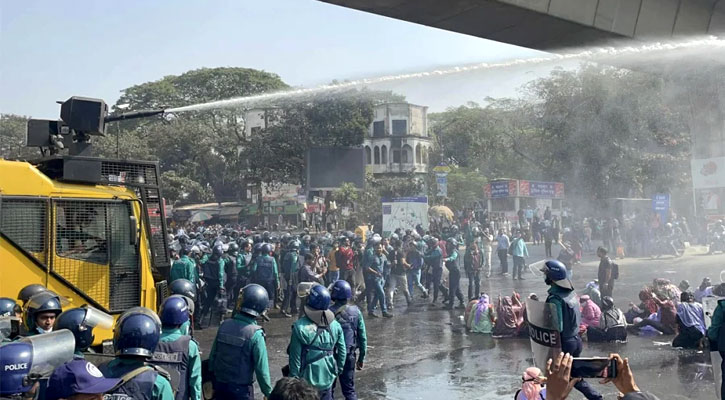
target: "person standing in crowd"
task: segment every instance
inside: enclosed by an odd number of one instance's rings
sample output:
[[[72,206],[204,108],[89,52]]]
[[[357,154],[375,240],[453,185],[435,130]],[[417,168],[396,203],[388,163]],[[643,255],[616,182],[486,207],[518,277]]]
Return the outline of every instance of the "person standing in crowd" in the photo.
[[[579,357],[582,351],[582,340],[578,333],[581,325],[581,317],[580,306],[572,283],[567,274],[566,268],[561,262],[554,260],[548,260],[541,269],[545,276],[545,283],[550,286],[546,303],[554,305],[559,322],[558,331],[560,331],[562,352],[567,353],[574,357]],[[581,380],[573,386],[589,400],[600,400],[604,398],[585,381]]]
[[[468,281],[468,299],[472,300],[480,295],[481,265],[481,255],[479,251],[478,246],[474,241],[468,246],[466,247],[466,251],[464,257],[464,269],[467,275]]]
[[[458,298],[459,304],[458,308],[465,308],[464,299],[460,287],[460,281],[461,275],[459,265],[458,241],[454,238],[449,238],[447,241],[447,250],[448,256],[444,259],[446,267],[449,272],[449,285],[447,307],[449,310],[453,308],[456,296]]]
[[[597,250],[597,255],[600,259],[600,262],[598,270],[598,281],[600,286],[601,296],[608,296],[612,297],[614,285],[614,281],[616,278],[617,273],[615,270],[615,265],[607,255],[608,253],[607,249],[600,247]]]
[[[327,262],[328,268],[326,278],[326,283],[331,284],[336,281],[340,279],[340,269],[337,263],[337,253],[339,249],[339,241],[334,241],[330,250],[327,255]]]
[[[157,347],[161,333],[161,323],[158,317],[152,310],[141,307],[135,307],[121,315],[116,323],[113,341],[116,357],[107,363],[103,364],[99,368],[104,376],[110,378],[121,378],[121,383],[108,392],[113,398],[130,399],[142,398],[152,400],[173,400],[174,396],[168,373],[157,367],[147,363],[152,357]]]
[[[58,315],[62,313],[61,302],[61,298],[54,292],[47,290],[38,293],[29,298],[24,307],[23,321],[27,332],[27,336],[37,335],[52,332],[54,324]]]
[[[552,258],[552,243],[554,239],[554,231],[551,220],[547,220],[542,223],[542,229],[543,239],[545,250],[545,258]]]
[[[297,286],[299,279],[300,258],[298,253],[300,244],[298,240],[292,240],[288,245],[288,249],[284,257],[282,264],[282,277],[284,281],[284,295],[281,310],[281,314],[288,318],[297,313]]]
[[[213,247],[211,255],[203,264],[204,281],[206,285],[206,297],[201,312],[199,313],[198,328],[202,329],[202,322],[206,314],[210,312],[209,323],[210,326],[214,312],[213,306],[218,295],[226,295],[224,287],[225,278],[224,273],[223,247],[220,244]]]
[[[513,257],[513,279],[516,280],[516,279],[523,280],[522,274],[525,267],[525,258],[529,255],[527,247],[521,231],[517,231],[515,238],[509,247],[509,252]]]
[[[412,297],[414,293],[414,287],[417,287],[423,293],[422,296],[425,300],[428,296],[428,292],[421,282],[421,276],[424,262],[423,259],[423,251],[425,246],[422,241],[418,243],[410,241],[407,246],[407,252],[405,257],[405,261],[408,287],[408,291]]]
[[[270,254],[272,251],[272,245],[268,243],[264,243],[261,249],[261,253],[253,263],[252,272],[254,278],[253,282],[258,285],[264,287],[275,307],[277,306],[277,299],[275,287],[279,287],[279,278],[278,267],[275,259]]]
[[[481,238],[481,242],[482,260],[482,268],[487,278],[491,277],[491,256],[493,239],[493,235],[491,235],[488,228],[484,228],[482,232]]]
[[[504,229],[499,229],[497,239],[497,252],[500,263],[500,269],[501,267],[500,275],[506,276],[508,273],[508,249],[510,245],[510,241],[508,236],[506,234]]]
[[[260,389],[265,397],[269,397],[272,390],[264,331],[255,321],[267,309],[269,302],[269,296],[267,292],[261,285],[251,284],[242,289],[239,299],[235,307],[233,317],[224,321],[219,328],[209,356],[209,370],[213,377],[214,397],[220,400],[254,399],[254,376],[256,376]]]
[[[387,288],[387,305],[390,310],[394,310],[394,297],[396,290],[400,287],[408,305],[411,305],[412,299],[407,280],[406,273],[407,264],[405,258],[405,254],[402,248],[402,242],[399,240],[395,240],[391,242],[392,248],[387,256],[390,267],[390,273],[386,282]]]
[[[431,270],[431,278],[428,282],[432,285],[433,295],[432,305],[433,304],[437,303],[438,295],[440,289],[443,270],[443,258],[442,253],[438,244],[438,240],[433,237],[430,240],[430,245],[424,257],[425,262]]]
[[[198,271],[195,262],[189,258],[189,247],[183,246],[179,251],[180,258],[173,263],[169,275],[169,282],[172,282],[177,279],[185,279],[195,284],[198,282]]]
[[[368,302],[368,316],[375,318],[377,316],[374,312],[376,304],[379,304],[383,316],[388,318],[393,316],[388,311],[383,287],[384,283],[383,275],[388,263],[386,256],[383,253],[383,247],[381,242],[377,242],[373,247],[374,254],[368,260],[367,268],[368,278],[366,284],[371,284],[370,292],[372,295],[372,301]]]
[[[355,274],[356,272],[354,263],[355,255],[350,243],[350,239],[347,237],[339,239],[341,243],[336,254],[336,264],[340,269],[342,274],[341,278],[347,281],[353,289],[356,287]]]
[[[339,376],[341,390],[346,400],[356,400],[357,396],[355,391],[354,380],[355,369],[362,370],[367,350],[367,337],[365,324],[361,310],[357,306],[347,303],[352,297],[352,289],[347,281],[341,280],[334,282],[330,294],[334,304],[329,308],[335,315],[336,321],[341,325],[344,336],[347,353],[345,365]],[[332,389],[333,393],[337,381],[334,382]]]
[[[228,303],[234,304],[235,297],[234,293],[237,288],[237,269],[236,264],[239,247],[235,242],[227,244],[227,250],[223,256],[224,262],[225,280],[224,285],[225,291],[227,295]]]
[[[347,350],[343,331],[340,323],[336,321],[334,313],[329,310],[331,297],[327,289],[320,285],[315,285],[310,290],[304,310],[304,315],[294,323],[289,347],[289,376],[304,379],[318,390],[320,400],[332,400],[332,386],[339,373],[344,370],[347,357]]]
[[[324,276],[315,272],[313,265],[315,260],[315,256],[311,253],[307,253],[304,257],[304,264],[300,269],[298,273],[298,283],[309,282],[314,282],[322,284]]]
[[[171,375],[171,382],[175,395],[175,400],[202,400],[201,358],[198,345],[194,339],[189,335],[190,329],[190,312],[189,305],[184,297],[175,295],[164,300],[158,311],[162,326],[162,330],[159,342],[150,363],[161,367]]]

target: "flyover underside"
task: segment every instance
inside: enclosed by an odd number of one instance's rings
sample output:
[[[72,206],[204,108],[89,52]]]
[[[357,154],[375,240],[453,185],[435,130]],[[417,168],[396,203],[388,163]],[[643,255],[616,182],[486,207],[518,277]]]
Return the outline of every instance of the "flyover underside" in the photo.
[[[325,2],[410,22],[524,47],[541,50],[549,50],[568,47],[577,47],[625,38],[625,36],[587,26],[528,9],[496,1],[480,0],[321,0]]]

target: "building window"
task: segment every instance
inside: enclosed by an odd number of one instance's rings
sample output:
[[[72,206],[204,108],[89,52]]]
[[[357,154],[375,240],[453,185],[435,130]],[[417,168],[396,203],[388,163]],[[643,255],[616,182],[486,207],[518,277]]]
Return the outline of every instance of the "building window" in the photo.
[[[373,123],[373,137],[384,137],[385,135],[385,122],[383,121],[376,121],[374,122]]]
[[[407,121],[405,120],[393,120],[392,123],[392,134],[400,136],[408,134],[407,133]]]
[[[384,144],[381,148],[381,164],[387,164],[387,153],[388,151],[386,146]]]
[[[427,147],[423,147],[422,151],[422,155],[423,159],[422,160],[423,164],[428,164],[428,151]]]
[[[371,163],[371,148],[368,146],[366,146],[365,149],[365,156],[366,164],[370,165]]]
[[[393,163],[398,163],[398,165],[401,161],[401,154],[400,150],[393,150]]]
[[[416,147],[415,156],[415,162],[418,163],[422,163],[421,145],[419,143]]]
[[[380,164],[380,150],[378,146],[375,146],[374,151],[374,164]]]
[[[407,145],[404,145],[402,149],[402,155],[401,153],[402,158],[402,162],[403,164],[412,163],[413,161],[413,150],[411,146]]]
[[[256,127],[251,127],[250,132],[250,138],[247,139],[258,137],[262,130],[262,128],[258,126]]]

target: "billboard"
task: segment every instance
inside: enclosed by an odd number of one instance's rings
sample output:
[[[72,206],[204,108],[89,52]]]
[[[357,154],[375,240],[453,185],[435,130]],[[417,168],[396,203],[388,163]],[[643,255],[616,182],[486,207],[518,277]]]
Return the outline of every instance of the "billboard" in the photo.
[[[364,153],[363,148],[343,147],[325,147],[323,148],[313,148],[309,149],[306,156],[307,186],[307,191],[328,190],[333,190],[339,187],[343,183],[350,183],[362,189],[364,184],[365,172]]]
[[[564,184],[559,182],[547,182],[537,181],[519,180],[519,195],[523,197],[544,198],[564,198]]]
[[[420,197],[407,197],[387,199],[382,199],[383,217],[383,235],[386,236],[390,234],[398,228],[404,229],[414,229],[416,225],[420,224],[426,231],[429,225],[428,216],[428,198],[424,196]]]
[[[691,160],[691,171],[693,186],[694,189],[708,189],[725,187],[725,157],[714,157],[716,158],[700,159],[695,159]]]

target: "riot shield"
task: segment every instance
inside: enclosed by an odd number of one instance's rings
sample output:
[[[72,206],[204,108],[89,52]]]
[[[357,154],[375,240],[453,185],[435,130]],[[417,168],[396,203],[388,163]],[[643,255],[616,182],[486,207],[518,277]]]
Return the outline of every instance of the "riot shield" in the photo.
[[[68,361],[72,360],[75,348],[75,338],[72,332],[66,329],[61,330],[39,335],[32,336],[21,339],[20,342],[29,343],[32,347],[32,366],[28,374],[37,377],[48,377],[55,368]]]
[[[553,358],[561,352],[561,336],[558,329],[559,325],[558,316],[554,305],[526,298],[526,305],[529,334],[535,366],[545,372],[548,359]]]
[[[722,378],[721,363],[722,359],[719,352],[711,348],[710,354],[715,384],[715,389],[717,394],[717,398],[721,398],[720,388],[721,389]],[[710,327],[713,314],[718,304],[718,301],[725,298],[721,297],[704,297],[702,300],[703,309],[705,318],[705,324],[706,328]]]

